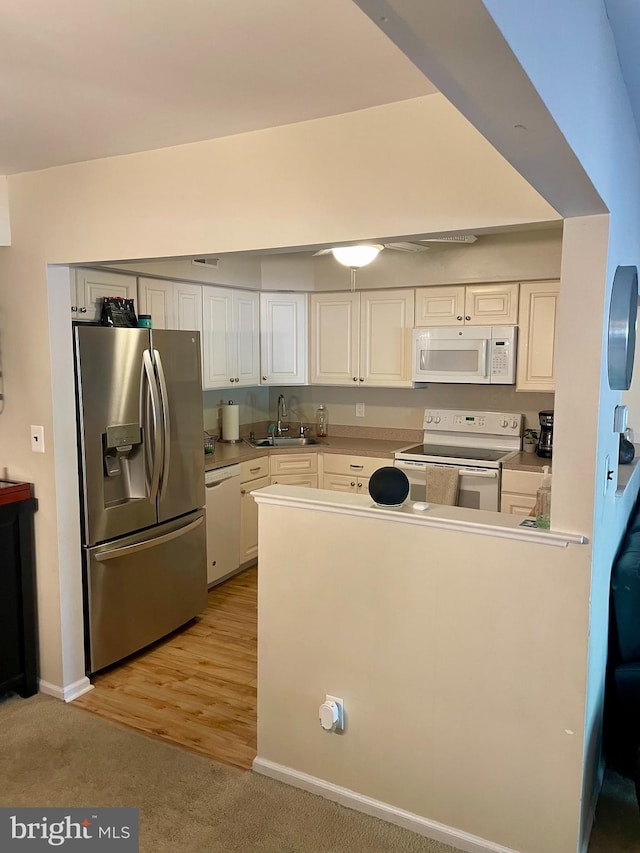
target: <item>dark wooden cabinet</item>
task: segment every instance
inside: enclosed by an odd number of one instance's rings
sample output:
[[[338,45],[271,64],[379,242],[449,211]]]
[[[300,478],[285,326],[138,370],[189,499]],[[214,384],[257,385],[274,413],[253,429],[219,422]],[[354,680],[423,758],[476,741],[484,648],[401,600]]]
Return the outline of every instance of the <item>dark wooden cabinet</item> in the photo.
[[[14,690],[24,697],[37,693],[37,644],[33,515],[37,508],[32,485],[27,483],[16,483],[0,480],[0,693]]]

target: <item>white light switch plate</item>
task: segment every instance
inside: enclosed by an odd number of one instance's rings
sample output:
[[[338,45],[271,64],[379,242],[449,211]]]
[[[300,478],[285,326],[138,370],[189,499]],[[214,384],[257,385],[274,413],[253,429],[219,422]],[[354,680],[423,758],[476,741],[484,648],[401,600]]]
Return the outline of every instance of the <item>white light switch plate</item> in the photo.
[[[31,441],[31,448],[33,452],[45,453],[44,436],[44,427],[40,425],[31,425],[30,429]]]
[[[365,404],[363,403],[357,403],[355,409],[356,418],[357,417],[365,417]]]

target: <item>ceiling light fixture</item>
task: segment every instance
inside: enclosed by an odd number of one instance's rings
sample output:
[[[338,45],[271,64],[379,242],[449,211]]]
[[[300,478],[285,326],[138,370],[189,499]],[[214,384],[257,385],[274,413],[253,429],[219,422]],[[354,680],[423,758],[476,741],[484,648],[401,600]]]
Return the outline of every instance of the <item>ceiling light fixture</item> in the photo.
[[[332,248],[331,252],[336,260],[343,265],[349,267],[351,271],[351,291],[355,292],[355,286],[356,270],[371,263],[377,256],[384,247],[379,244],[363,244],[343,247]]]
[[[357,245],[332,248],[331,251],[335,259],[340,263],[345,266],[356,269],[367,265],[374,260],[383,248],[383,246],[378,244],[364,244],[362,245]]]

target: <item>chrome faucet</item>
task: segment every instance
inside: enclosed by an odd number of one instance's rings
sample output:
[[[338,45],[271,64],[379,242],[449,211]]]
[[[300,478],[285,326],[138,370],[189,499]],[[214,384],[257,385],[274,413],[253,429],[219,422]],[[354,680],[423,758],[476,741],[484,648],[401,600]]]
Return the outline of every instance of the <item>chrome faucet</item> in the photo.
[[[282,421],[287,418],[287,408],[284,395],[280,394],[278,398],[277,407],[277,414],[276,435],[280,436],[285,432],[289,432],[289,426],[283,426]]]

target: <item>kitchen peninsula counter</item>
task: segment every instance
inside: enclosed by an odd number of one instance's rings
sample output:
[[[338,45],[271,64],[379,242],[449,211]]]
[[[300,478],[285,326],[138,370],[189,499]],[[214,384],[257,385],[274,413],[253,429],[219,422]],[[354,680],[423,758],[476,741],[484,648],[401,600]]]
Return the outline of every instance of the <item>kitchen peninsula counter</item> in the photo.
[[[589,604],[589,542],[578,534],[522,528],[518,517],[440,505],[419,513],[410,502],[398,508],[376,507],[368,496],[275,485],[253,492],[259,506],[258,683],[258,743],[253,770],[466,849],[523,850],[540,853],[570,849],[580,815],[584,746]],[[346,727],[342,734],[326,733],[318,723],[318,707],[328,693],[344,700]],[[553,822],[534,818],[553,813]]]

